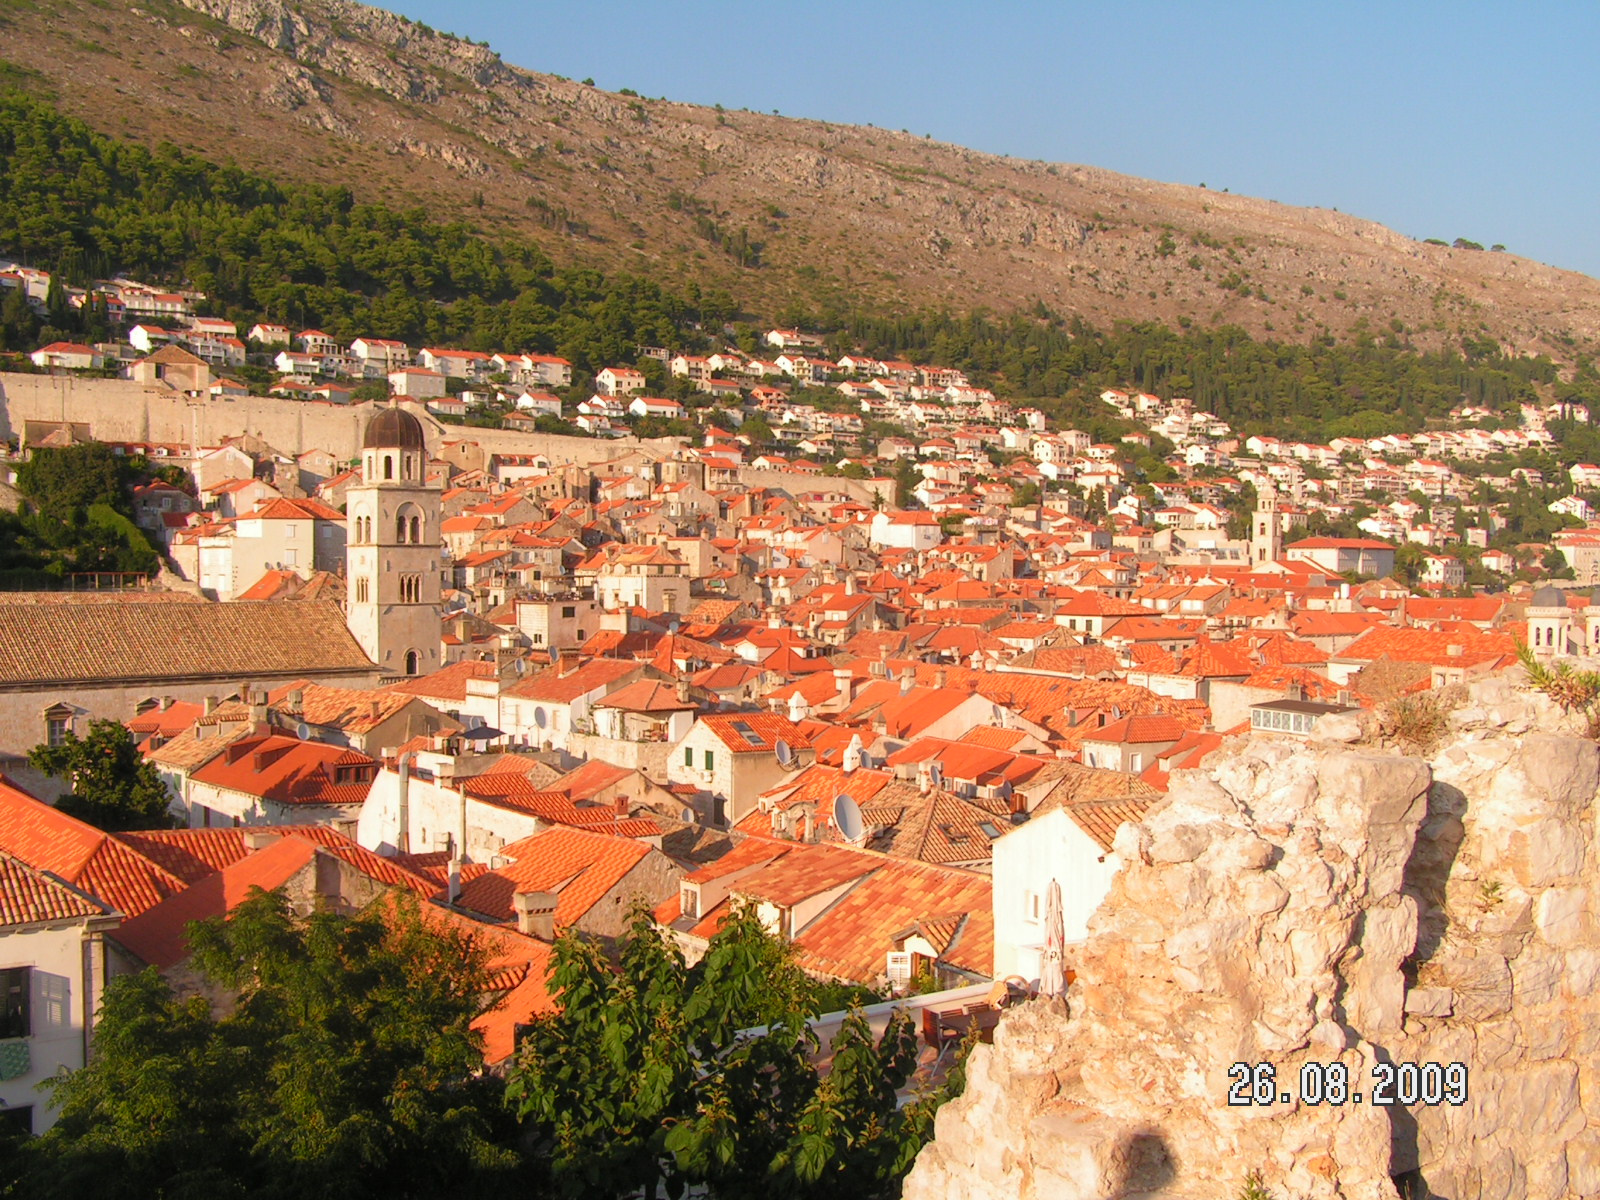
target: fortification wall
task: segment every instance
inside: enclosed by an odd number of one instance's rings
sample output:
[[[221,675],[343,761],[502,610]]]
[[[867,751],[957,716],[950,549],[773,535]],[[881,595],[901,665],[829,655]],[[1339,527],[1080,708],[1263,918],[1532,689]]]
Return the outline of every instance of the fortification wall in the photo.
[[[1234,744],[1194,771],[1176,773],[1169,800],[1115,837],[1122,869],[1091,924],[1089,941],[1068,953],[1078,978],[1062,1001],[1031,1001],[1002,1019],[993,1044],[973,1051],[965,1094],[938,1111],[935,1135],[904,1184],[905,1200],[1074,1200],[1078,1198],[1283,1196],[1374,1199],[1600,1198],[1600,860],[1595,833],[1600,752],[1575,715],[1564,714],[1546,697],[1495,678],[1474,683],[1448,719],[1448,736],[1426,759],[1401,755],[1353,718],[1330,719],[1328,730],[1350,746],[1257,737]]]

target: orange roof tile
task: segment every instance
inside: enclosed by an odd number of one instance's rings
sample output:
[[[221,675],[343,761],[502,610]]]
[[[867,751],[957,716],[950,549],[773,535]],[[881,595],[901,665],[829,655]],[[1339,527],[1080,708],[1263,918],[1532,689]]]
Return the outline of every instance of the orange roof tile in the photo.
[[[648,845],[562,825],[505,846],[500,853],[511,862],[463,886],[459,905],[500,922],[513,918],[512,896],[521,892],[555,892],[559,900],[554,919],[560,927],[575,924],[652,851]]]

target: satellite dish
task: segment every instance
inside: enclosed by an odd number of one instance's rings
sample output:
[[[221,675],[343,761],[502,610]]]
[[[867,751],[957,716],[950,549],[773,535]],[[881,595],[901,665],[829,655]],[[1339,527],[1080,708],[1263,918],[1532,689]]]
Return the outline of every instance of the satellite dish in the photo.
[[[312,731],[307,723],[301,721],[296,724],[295,729],[295,735],[298,740],[303,741],[310,740]]]
[[[1005,716],[1005,712],[1000,705],[996,703],[991,703],[991,714],[994,724],[999,725],[1003,723]]]
[[[794,765],[795,757],[793,750],[784,739],[778,738],[775,744],[775,755],[778,762],[781,767],[788,769]]]
[[[857,802],[849,795],[841,793],[835,797],[833,805],[833,818],[836,829],[847,842],[856,843],[862,840],[865,830],[865,823]]]
[[[541,730],[547,726],[548,717],[546,711],[541,707],[536,707],[534,715],[536,724]]]
[[[944,777],[941,763],[934,761],[930,763],[929,773],[931,783],[936,787],[942,787],[944,783]]]

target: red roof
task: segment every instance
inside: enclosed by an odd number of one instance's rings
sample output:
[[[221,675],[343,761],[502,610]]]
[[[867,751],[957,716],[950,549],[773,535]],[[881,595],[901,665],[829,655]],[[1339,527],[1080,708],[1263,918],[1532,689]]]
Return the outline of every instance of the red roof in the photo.
[[[372,773],[361,769],[377,766],[375,760],[355,750],[274,734],[237,741],[191,775],[192,780],[281,804],[339,805],[363,803],[370,787]]]
[[[248,897],[254,887],[275,891],[315,859],[316,846],[307,839],[290,836],[202,880],[124,923],[116,933],[117,941],[147,964],[164,970],[182,961],[188,954],[186,930],[189,923],[227,913]]]
[[[558,927],[574,924],[625,878],[651,850],[649,846],[628,839],[567,827],[556,827],[509,845],[500,852],[511,864],[488,872],[462,887],[459,905],[497,921],[509,921],[514,917],[513,896],[518,893],[551,892],[559,897],[555,917]]]
[[[181,889],[182,881],[115,838],[38,800],[0,776],[0,850],[38,870],[45,871],[129,917],[145,911]]]
[[[0,927],[14,926],[100,916],[106,911],[90,898],[20,860],[0,854]]]

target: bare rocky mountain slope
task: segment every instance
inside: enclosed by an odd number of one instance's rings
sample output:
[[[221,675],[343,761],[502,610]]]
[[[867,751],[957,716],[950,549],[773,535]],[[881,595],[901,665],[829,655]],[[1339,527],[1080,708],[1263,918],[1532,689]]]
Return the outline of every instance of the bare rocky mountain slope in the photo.
[[[1491,1197],[1600,1198],[1600,902],[1596,827],[1600,748],[1545,696],[1496,677],[1472,683],[1448,717],[1443,743],[1423,760],[1377,746],[1242,739],[1195,771],[1175,773],[1169,801],[1116,836],[1124,867],[1093,921],[1067,1001],[1034,1001],[1002,1018],[993,1046],[975,1049],[964,1096],[944,1107],[903,1191],[908,1200],[1079,1200],[1158,1195],[1174,1200],[1241,1196],[1253,1172],[1272,1196],[1374,1200],[1402,1195],[1484,1200]],[[1334,1063],[1349,1073],[1342,1102],[1303,1103],[1307,1079],[1330,1081]],[[1393,1095],[1414,1103],[1377,1107],[1380,1064],[1394,1064]],[[1239,1062],[1248,1068],[1244,1094],[1265,1102],[1231,1106]],[[1328,726],[1343,739],[1359,736],[1353,715]]]
[[[359,197],[426,206],[436,215],[536,237],[559,263],[630,269],[670,281],[717,285],[775,317],[790,301],[899,311],[922,305],[1005,310],[1042,303],[1101,325],[1120,319],[1235,323],[1258,335],[1303,340],[1325,327],[1342,336],[1363,320],[1380,335],[1399,320],[1419,347],[1486,332],[1514,350],[1549,350],[1562,359],[1600,339],[1600,282],[1501,253],[1429,246],[1349,215],[1117,175],[1107,171],[992,156],[902,133],[632,97],[509,66],[488,48],[347,0],[0,0],[0,52],[5,80],[52,94],[63,107],[105,133],[175,144],[279,178],[348,183]]]

